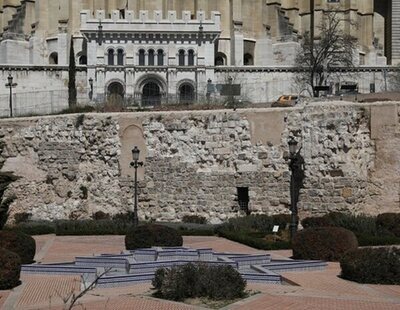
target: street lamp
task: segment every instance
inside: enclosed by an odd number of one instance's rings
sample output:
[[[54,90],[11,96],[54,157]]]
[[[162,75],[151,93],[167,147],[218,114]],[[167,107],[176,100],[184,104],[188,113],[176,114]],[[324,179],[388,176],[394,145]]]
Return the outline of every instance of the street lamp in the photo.
[[[4,85],[7,87],[9,87],[10,90],[9,103],[10,116],[12,119],[13,115],[13,111],[12,94],[12,88],[17,86],[18,85],[17,83],[13,83],[13,77],[10,73],[7,79],[8,79],[8,83]]]
[[[139,162],[140,151],[136,145],[132,150],[132,154],[133,160],[130,165],[135,169],[134,178],[134,203],[133,222],[134,226],[138,226],[138,190],[137,173],[137,169],[141,166],[143,166],[143,162]]]
[[[297,229],[297,219],[298,215],[297,202],[296,192],[297,194],[298,188],[296,191],[297,184],[295,176],[300,168],[301,170],[301,165],[299,165],[299,160],[297,154],[298,153],[297,148],[298,144],[294,137],[290,137],[288,142],[289,148],[289,168],[291,172],[290,187],[290,198],[291,204],[290,209],[291,213],[290,232],[290,237],[291,241],[296,233]]]
[[[89,94],[89,99],[92,100],[93,96],[93,78],[89,78],[90,91]]]

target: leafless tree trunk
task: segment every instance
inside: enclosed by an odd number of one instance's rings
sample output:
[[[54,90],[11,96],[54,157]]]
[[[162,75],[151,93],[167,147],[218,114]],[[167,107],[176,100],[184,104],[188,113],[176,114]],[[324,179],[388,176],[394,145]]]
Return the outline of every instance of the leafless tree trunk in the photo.
[[[309,32],[305,33],[299,49],[296,56],[296,62],[298,65],[299,72],[296,77],[296,82],[303,88],[311,89],[313,96],[317,96],[316,86],[324,86],[332,72],[330,69],[336,67],[354,67],[354,52],[357,46],[357,39],[343,31],[343,23],[350,23],[352,21],[341,19],[338,12],[325,13],[322,23],[318,28],[320,29],[320,37],[316,38],[312,38]]]

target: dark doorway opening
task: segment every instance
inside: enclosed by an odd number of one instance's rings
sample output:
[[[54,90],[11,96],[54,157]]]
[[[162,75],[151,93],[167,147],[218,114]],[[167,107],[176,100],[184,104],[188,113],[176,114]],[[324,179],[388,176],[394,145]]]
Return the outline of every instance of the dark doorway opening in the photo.
[[[237,191],[238,203],[241,211],[243,211],[248,215],[250,215],[249,204],[249,188],[247,187],[237,187]]]
[[[124,91],[125,93],[124,87],[121,83],[117,82],[112,82],[108,87],[108,104],[115,105],[122,105],[124,101]]]
[[[149,82],[143,87],[142,98],[142,105],[145,106],[156,106],[161,104],[161,93],[160,88],[157,84],[153,82]]]
[[[195,94],[193,86],[188,84],[185,84],[181,86],[179,90],[180,99],[180,103],[183,104],[189,104],[193,103],[195,98]]]

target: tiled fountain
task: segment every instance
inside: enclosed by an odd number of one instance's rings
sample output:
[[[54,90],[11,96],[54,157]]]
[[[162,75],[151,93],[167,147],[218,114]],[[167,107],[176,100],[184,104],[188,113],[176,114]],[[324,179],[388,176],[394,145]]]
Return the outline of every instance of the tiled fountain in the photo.
[[[139,249],[132,251],[124,251],[119,254],[103,254],[98,256],[76,257],[74,262],[51,264],[34,264],[22,266],[22,273],[81,275],[82,281],[90,285],[99,275],[103,275],[98,279],[97,287],[114,287],[132,285],[137,283],[150,282],[154,277],[156,270],[163,267],[167,268],[192,263],[202,263],[210,265],[230,265],[239,271],[243,278],[249,282],[256,282],[268,284],[281,284],[285,282],[279,272],[313,270],[323,270],[328,264],[322,261],[282,260],[273,260],[269,254],[246,254],[214,252],[211,248],[195,249],[184,247],[171,247],[167,248],[155,247],[146,249]]]

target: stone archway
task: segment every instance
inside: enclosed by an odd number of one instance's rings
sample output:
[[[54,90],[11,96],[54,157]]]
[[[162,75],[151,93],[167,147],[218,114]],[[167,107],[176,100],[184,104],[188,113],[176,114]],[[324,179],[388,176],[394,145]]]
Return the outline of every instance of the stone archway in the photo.
[[[107,90],[107,98],[108,104],[119,106],[123,104],[124,101],[125,91],[124,87],[122,83],[118,81],[113,81],[108,85]]]
[[[161,104],[161,100],[162,96],[160,86],[156,83],[153,81],[149,81],[143,85],[142,95],[141,102],[143,106],[157,106]]]

